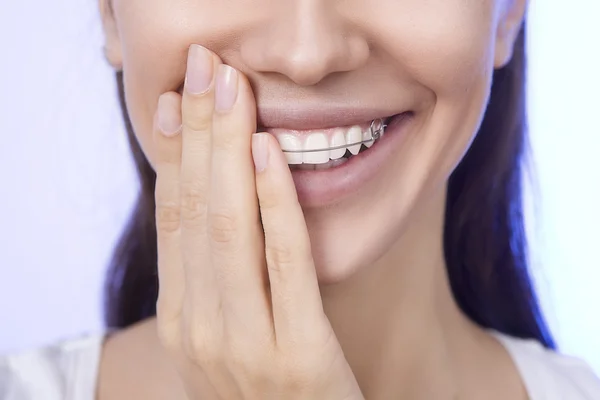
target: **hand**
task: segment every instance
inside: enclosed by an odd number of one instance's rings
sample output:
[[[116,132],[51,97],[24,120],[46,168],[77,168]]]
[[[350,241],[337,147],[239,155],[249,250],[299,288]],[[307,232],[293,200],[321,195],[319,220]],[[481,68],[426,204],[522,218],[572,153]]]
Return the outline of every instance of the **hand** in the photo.
[[[157,307],[158,335],[176,365],[190,399],[358,400],[364,399],[323,309],[307,229],[288,165],[276,139],[269,134],[255,134],[256,106],[249,83],[242,74],[223,64],[217,56],[201,47],[192,45],[189,55],[184,95],[169,91],[160,97],[154,126],[154,166],[157,174],[156,189],[156,214],[160,292]]]

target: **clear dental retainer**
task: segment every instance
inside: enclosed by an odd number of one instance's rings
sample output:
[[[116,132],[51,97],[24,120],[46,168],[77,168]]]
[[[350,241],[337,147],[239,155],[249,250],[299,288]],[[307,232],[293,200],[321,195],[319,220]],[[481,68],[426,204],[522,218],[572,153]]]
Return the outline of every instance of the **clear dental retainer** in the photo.
[[[371,137],[360,141],[339,146],[330,147],[317,149],[303,150],[289,150],[281,149],[285,153],[310,153],[315,152],[328,151],[345,148],[348,148],[352,146],[365,144],[376,141],[382,137],[385,131],[386,125],[383,119],[379,118],[381,119],[376,119],[371,122],[369,130],[371,134]]]

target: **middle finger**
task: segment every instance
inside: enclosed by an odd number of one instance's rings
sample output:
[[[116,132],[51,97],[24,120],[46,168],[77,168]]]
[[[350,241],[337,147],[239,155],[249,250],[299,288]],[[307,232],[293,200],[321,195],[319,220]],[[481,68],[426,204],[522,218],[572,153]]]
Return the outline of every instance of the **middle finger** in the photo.
[[[230,332],[243,332],[252,337],[267,341],[272,337],[273,329],[269,292],[267,288],[268,278],[265,261],[264,244],[264,233],[261,227],[251,149],[251,136],[256,126],[256,106],[253,94],[247,79],[232,67],[220,64],[216,79],[216,99],[212,140],[211,188],[209,206],[209,227],[212,259],[218,275],[224,310],[224,320]]]
[[[210,155],[212,120],[214,105],[214,73],[221,61],[215,54],[200,46],[192,45],[189,50],[186,77],[182,102],[182,125],[181,196],[181,233],[182,259],[186,280],[186,294],[184,307],[189,308],[193,320],[199,322],[201,326],[213,325],[219,317],[220,305],[220,298],[216,282],[216,277],[209,258],[206,229],[207,225],[207,205],[210,188]]]

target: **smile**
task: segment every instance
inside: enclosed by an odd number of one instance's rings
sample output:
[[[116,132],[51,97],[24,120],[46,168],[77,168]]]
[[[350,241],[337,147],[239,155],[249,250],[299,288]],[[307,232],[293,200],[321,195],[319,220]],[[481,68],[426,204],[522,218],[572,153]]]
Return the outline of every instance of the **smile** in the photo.
[[[277,138],[289,164],[294,167],[301,165],[305,169],[311,169],[310,166],[321,169],[327,168],[341,164],[346,160],[364,150],[371,147],[383,134],[387,123],[392,117],[376,119],[369,123],[321,130],[302,131],[278,130],[266,130]]]
[[[365,188],[368,183],[374,179],[383,166],[396,153],[408,130],[414,117],[414,113],[410,111],[383,118],[386,133],[376,140],[358,144],[354,144],[371,138],[371,121],[362,123],[325,129],[298,130],[286,129],[260,129],[259,131],[268,132],[277,138],[290,166],[300,203],[304,206],[324,206],[341,201],[347,196]]]

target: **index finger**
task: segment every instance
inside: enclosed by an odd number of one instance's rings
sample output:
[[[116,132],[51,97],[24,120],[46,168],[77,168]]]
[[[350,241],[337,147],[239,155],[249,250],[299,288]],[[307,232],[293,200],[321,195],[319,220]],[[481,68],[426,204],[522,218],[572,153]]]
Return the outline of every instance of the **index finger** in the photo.
[[[319,328],[329,329],[324,312],[315,268],[312,256],[309,236],[303,212],[300,205],[289,167],[276,139],[268,133],[253,134],[252,143],[252,151],[256,167],[256,185],[263,228],[265,233],[265,252],[271,289],[272,309],[277,342],[297,343],[325,332]]]

